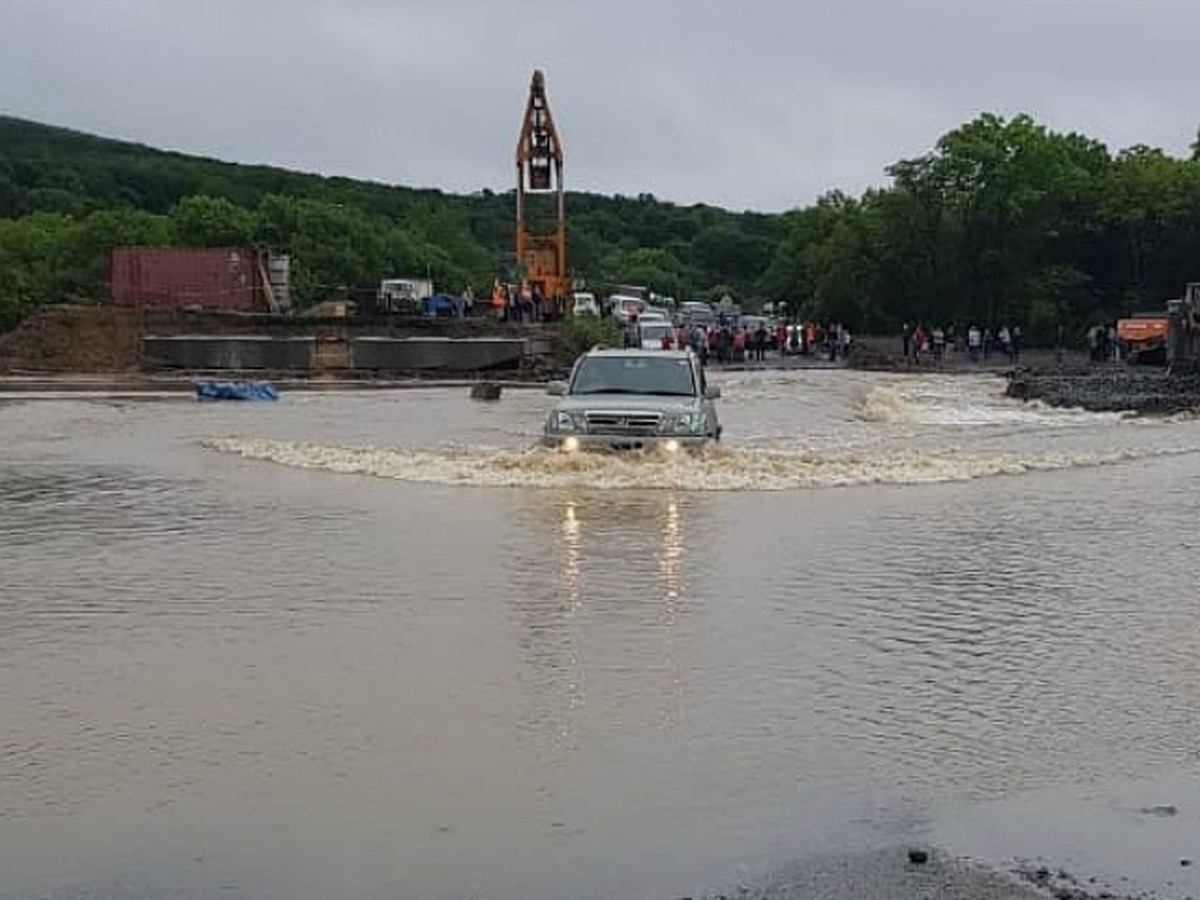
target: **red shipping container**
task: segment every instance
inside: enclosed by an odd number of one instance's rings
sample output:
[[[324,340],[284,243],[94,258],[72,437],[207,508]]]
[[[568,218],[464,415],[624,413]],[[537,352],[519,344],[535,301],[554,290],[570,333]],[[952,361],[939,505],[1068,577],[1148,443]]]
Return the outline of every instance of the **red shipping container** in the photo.
[[[254,311],[263,308],[263,278],[258,256],[253,250],[238,248],[190,248],[118,247],[111,250],[109,270],[111,299],[116,305],[155,308],[181,308],[194,306],[217,310]]]

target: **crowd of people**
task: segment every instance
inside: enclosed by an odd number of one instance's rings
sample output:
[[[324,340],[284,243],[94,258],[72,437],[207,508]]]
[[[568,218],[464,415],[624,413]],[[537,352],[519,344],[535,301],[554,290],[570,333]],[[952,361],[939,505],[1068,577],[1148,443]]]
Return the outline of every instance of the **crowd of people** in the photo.
[[[1125,349],[1118,337],[1118,331],[1115,322],[1107,325],[1095,325],[1087,330],[1087,340],[1090,359],[1094,362],[1119,361],[1124,358]]]
[[[1020,325],[1009,326],[1003,325],[998,328],[983,327],[973,324],[962,331],[954,325],[944,326],[937,324],[930,328],[920,322],[914,324],[905,322],[902,328],[902,346],[905,359],[918,362],[924,359],[943,360],[948,352],[966,351],[972,363],[987,363],[993,355],[1001,355],[1011,363],[1018,363],[1022,351],[1023,335]]]
[[[687,348],[698,355],[703,364],[714,362],[720,365],[765,361],[768,354],[787,355],[823,355],[833,362],[848,357],[853,345],[851,331],[839,322],[824,326],[818,323],[794,324],[755,319],[748,324],[739,319],[734,321],[721,320],[708,324],[679,322],[670,330],[663,332],[658,346],[662,349]],[[644,346],[644,330],[636,318],[626,323],[623,332],[626,346]]]
[[[497,279],[493,284],[490,301],[494,316],[501,321],[517,323],[530,323],[561,319],[566,313],[566,303],[564,297],[545,297],[537,283],[524,282],[519,285],[509,285]]]

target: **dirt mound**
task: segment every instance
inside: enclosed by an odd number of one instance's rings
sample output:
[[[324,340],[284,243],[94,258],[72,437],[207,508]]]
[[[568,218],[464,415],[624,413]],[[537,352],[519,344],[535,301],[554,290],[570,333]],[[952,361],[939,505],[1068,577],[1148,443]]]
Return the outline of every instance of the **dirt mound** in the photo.
[[[140,359],[140,341],[143,325],[138,311],[107,306],[54,305],[45,307],[28,318],[15,330],[0,337],[0,372],[120,372],[137,371]]]
[[[504,323],[483,317],[461,321],[423,317],[372,320],[292,318],[205,311],[124,308],[110,305],[62,305],[44,306],[13,331],[0,336],[0,374],[77,373],[132,373],[144,368],[142,339],[149,335],[166,336],[185,334],[233,335],[247,334],[280,337],[309,335],[321,338],[347,340],[362,336],[467,338],[494,336],[526,338],[528,351],[521,360],[520,378],[543,379],[558,374],[574,360],[566,329],[558,324],[527,326]]]

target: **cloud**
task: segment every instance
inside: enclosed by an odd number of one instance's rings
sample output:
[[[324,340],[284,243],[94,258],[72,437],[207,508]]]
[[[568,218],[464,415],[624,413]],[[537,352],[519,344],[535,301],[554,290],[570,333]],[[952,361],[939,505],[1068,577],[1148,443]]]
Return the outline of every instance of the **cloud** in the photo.
[[[669,0],[609,0],[603,4],[534,0],[9,0],[0,7],[0,109],[18,115],[192,152],[449,190],[505,189],[513,182],[513,150],[531,71],[541,66],[566,146],[569,187],[772,210],[803,204],[833,187],[852,192],[883,181],[886,164],[926,151],[942,133],[983,111],[1029,112],[1056,129],[1084,131],[1116,147],[1146,142],[1180,153],[1195,135],[1200,103],[1190,79],[1190,38],[1200,31],[1200,6],[1188,0],[1010,0],[998,4],[963,0]]]

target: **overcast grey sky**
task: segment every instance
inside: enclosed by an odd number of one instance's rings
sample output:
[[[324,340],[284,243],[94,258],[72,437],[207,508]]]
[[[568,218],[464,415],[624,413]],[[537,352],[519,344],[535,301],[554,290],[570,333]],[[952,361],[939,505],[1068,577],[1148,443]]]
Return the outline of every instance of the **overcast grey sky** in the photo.
[[[1025,111],[1057,129],[1083,131],[1117,148],[1143,142],[1182,154],[1200,123],[1200,95],[1192,50],[1200,31],[1199,0],[556,0],[0,0],[0,112],[189,152],[447,190],[508,189],[514,181],[512,157],[532,69],[542,67],[566,149],[568,188],[769,210],[804,205],[830,188],[854,193],[883,181],[887,163],[927,151],[941,134],[984,110],[1010,114]]]

